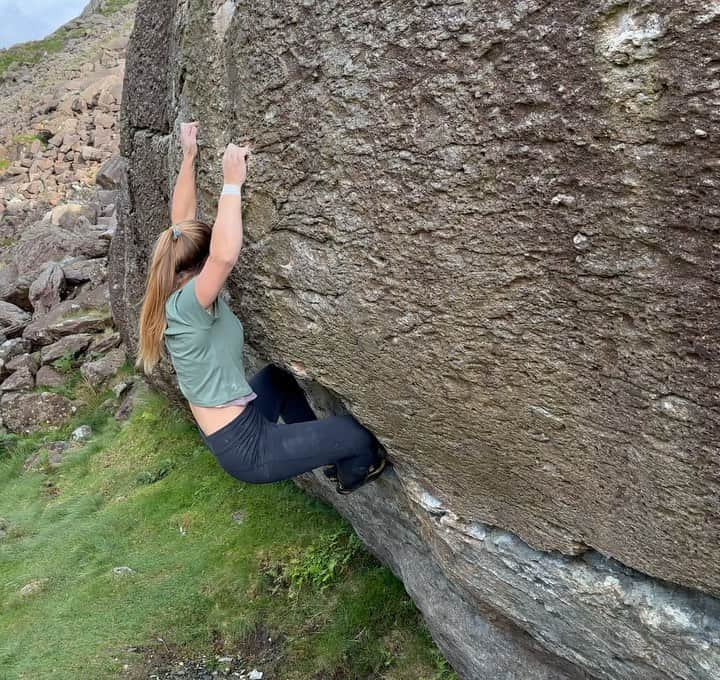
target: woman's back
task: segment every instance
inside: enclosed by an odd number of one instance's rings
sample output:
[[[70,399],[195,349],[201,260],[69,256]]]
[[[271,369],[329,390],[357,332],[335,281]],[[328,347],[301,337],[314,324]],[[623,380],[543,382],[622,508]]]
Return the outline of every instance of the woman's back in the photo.
[[[244,330],[241,322],[220,295],[209,310],[204,308],[197,298],[195,291],[196,275],[190,280],[169,296],[165,304],[166,326],[164,336],[166,345],[176,372],[179,388],[188,401],[202,430],[207,434],[222,423],[242,412],[243,406],[231,406],[221,409],[215,408],[238,398],[250,395],[253,391],[246,379],[243,356]]]

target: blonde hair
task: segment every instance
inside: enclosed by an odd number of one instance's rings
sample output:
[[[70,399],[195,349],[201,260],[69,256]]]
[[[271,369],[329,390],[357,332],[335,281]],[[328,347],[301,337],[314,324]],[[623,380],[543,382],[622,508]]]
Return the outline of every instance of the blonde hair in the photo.
[[[138,354],[134,367],[149,375],[162,357],[164,333],[166,327],[165,304],[170,294],[179,288],[190,273],[202,266],[209,253],[212,228],[206,223],[193,219],[180,222],[162,231],[158,237],[154,246],[139,318],[139,335]]]

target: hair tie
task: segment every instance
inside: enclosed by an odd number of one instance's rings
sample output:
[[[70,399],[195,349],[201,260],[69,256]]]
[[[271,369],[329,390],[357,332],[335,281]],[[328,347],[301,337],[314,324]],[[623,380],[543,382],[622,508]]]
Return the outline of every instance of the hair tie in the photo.
[[[173,240],[176,240],[181,234],[181,232],[179,228],[173,225],[172,230],[172,236]]]

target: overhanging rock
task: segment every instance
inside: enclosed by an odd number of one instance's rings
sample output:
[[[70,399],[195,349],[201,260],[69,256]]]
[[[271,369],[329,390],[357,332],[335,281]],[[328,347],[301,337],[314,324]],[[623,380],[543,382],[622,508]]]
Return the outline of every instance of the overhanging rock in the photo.
[[[403,578],[445,652],[464,677],[715,678],[718,671],[720,424],[718,314],[720,263],[716,33],[720,13],[699,1],[441,2],[389,3],[349,0],[302,2],[141,0],[127,58],[120,148],[129,163],[109,265],[113,313],[131,350],[136,344],[138,308],[152,242],[168,224],[168,203],[179,163],[178,130],[181,121],[201,121],[198,184],[201,216],[212,222],[221,180],[221,152],[227,142],[255,142],[245,193],[243,253],[227,287],[252,350],[335,397],[341,403],[382,440],[398,473],[345,500],[330,493],[313,474],[301,479],[347,514],[373,550]],[[158,370],[155,383],[178,399],[167,363]],[[438,586],[430,589],[409,564],[423,565]],[[405,529],[389,531],[390,516]]]

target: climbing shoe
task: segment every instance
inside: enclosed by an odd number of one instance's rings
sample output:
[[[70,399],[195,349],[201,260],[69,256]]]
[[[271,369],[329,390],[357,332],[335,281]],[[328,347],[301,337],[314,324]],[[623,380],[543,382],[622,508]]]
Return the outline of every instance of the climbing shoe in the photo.
[[[339,494],[346,495],[351,493],[379,476],[385,468],[387,464],[386,458],[381,457],[378,462],[370,467],[364,479],[363,479],[351,486],[344,486],[338,479],[336,483],[336,489]]]
[[[337,469],[336,465],[332,464],[333,465],[323,466],[323,473],[330,481],[337,482],[338,480],[337,473]]]

